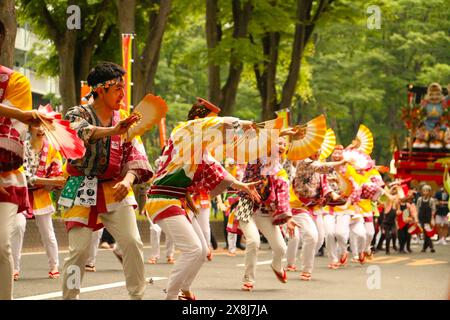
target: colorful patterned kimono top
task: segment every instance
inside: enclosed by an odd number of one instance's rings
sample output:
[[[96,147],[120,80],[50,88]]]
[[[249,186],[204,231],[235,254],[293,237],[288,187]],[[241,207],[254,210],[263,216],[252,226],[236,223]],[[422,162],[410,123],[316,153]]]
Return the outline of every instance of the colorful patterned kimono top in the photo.
[[[186,198],[186,193],[206,193],[213,197],[223,192],[232,182],[232,177],[219,162],[212,157],[210,151],[212,146],[207,142],[209,133],[215,129],[219,129],[227,125],[231,127],[240,121],[236,118],[228,117],[209,117],[193,120],[182,123],[172,131],[168,144],[161,158],[161,164],[152,183],[146,206],[147,211],[154,222],[159,220],[177,215],[186,215],[186,209],[188,205]],[[195,130],[199,130],[198,134],[194,134]]]
[[[248,182],[263,181],[257,188],[261,198],[261,204],[254,204],[254,211],[257,211],[259,214],[272,217],[272,223],[276,225],[285,223],[288,218],[292,216],[291,209],[289,202],[289,178],[286,171],[282,166],[280,162],[276,161],[271,164],[267,163],[266,159],[262,159],[253,164],[248,164],[242,182]],[[242,197],[249,197],[244,193],[240,192],[239,195]]]
[[[42,178],[49,178],[63,176],[62,167],[62,158],[59,152],[44,137],[44,142],[41,151],[39,152],[34,151],[29,140],[25,141],[25,152],[24,165],[28,186],[28,190],[30,205],[30,209],[27,216],[50,214],[56,212],[51,198],[50,191],[41,186],[36,186],[35,183],[37,177]]]
[[[103,227],[98,215],[114,211],[124,206],[131,205],[135,207],[137,205],[132,189],[122,201],[118,202],[113,197],[114,192],[113,187],[124,178],[128,171],[136,176],[135,183],[145,183],[152,177],[153,172],[148,160],[142,141],[137,137],[130,142],[126,142],[121,136],[106,137],[93,142],[89,141],[93,131],[92,126],[102,126],[91,105],[73,107],[67,112],[66,117],[71,123],[71,128],[77,131],[79,137],[83,140],[86,147],[86,153],[83,158],[76,160],[68,160],[66,171],[69,177],[59,200],[59,204],[69,208],[64,214],[67,229],[77,226],[87,227],[97,230]],[[126,111],[113,111],[111,126],[115,125],[122,119],[127,117]]]
[[[27,78],[21,74],[13,71],[0,65],[0,103],[20,109],[24,111],[32,109],[32,98],[30,84]],[[27,185],[23,167],[18,169],[4,172],[0,172],[0,186],[4,188],[10,195],[0,194],[0,202],[6,202],[18,205],[18,213],[26,210],[28,206],[28,198]],[[19,159],[23,159],[24,150],[23,145],[28,129],[26,125],[13,118],[0,117],[0,161],[6,161],[2,149],[17,154]]]
[[[290,202],[294,215],[305,211],[314,211],[314,207],[320,205],[320,201],[326,197],[332,191],[327,183],[326,174],[331,173],[333,169],[325,165],[319,161],[314,161],[310,159],[306,159],[297,162],[295,177],[293,181],[291,192],[291,202]]]

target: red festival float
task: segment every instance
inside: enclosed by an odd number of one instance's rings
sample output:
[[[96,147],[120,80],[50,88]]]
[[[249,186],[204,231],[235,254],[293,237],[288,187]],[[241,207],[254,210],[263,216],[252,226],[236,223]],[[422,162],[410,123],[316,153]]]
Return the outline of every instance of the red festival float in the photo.
[[[435,99],[430,103],[426,87],[415,86],[410,84],[408,87],[408,103],[406,107],[402,108],[402,118],[408,131],[407,141],[403,149],[394,151],[394,157],[396,172],[395,177],[403,179],[411,178],[412,185],[416,185],[421,182],[425,182],[429,184],[435,189],[443,185],[443,176],[446,164],[450,163],[450,147],[449,140],[450,136],[449,121],[449,112],[448,95],[446,100],[442,93],[440,97],[431,97]]]

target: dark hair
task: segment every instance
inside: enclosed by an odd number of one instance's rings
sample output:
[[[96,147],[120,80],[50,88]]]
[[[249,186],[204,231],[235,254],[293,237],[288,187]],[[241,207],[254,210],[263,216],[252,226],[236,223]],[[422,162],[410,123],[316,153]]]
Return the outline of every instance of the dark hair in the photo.
[[[202,104],[198,102],[196,102],[192,107],[189,112],[188,115],[188,119],[186,120],[192,120],[196,118],[196,117],[201,118],[205,118],[211,111]]]
[[[124,75],[126,72],[121,66],[111,62],[101,62],[90,71],[87,80],[88,85],[92,87],[98,84],[106,81],[115,79]],[[94,92],[93,94],[94,100],[97,96],[97,93]]]

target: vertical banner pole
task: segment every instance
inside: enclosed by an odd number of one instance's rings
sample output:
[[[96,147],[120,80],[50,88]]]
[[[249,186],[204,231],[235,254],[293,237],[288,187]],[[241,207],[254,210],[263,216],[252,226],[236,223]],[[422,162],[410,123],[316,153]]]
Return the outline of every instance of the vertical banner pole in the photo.
[[[160,122],[159,128],[160,140],[160,144],[162,150],[166,145],[166,118],[162,118]]]
[[[133,85],[132,80],[132,65],[133,61],[132,48],[133,48],[132,43],[134,38],[134,34],[122,34],[122,61],[123,67],[126,73],[124,77],[125,85],[125,93],[122,108],[130,114],[132,106],[131,102],[132,86]]]

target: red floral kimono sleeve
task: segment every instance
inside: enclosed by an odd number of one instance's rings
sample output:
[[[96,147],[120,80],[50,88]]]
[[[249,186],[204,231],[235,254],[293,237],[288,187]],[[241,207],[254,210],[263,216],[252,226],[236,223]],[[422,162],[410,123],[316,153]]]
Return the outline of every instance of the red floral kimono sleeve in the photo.
[[[143,183],[147,182],[153,175],[153,170],[149,163],[143,144],[140,138],[136,137],[130,142],[123,144],[123,148],[122,169],[121,175],[125,176],[127,172],[130,172],[136,176],[135,184]]]

